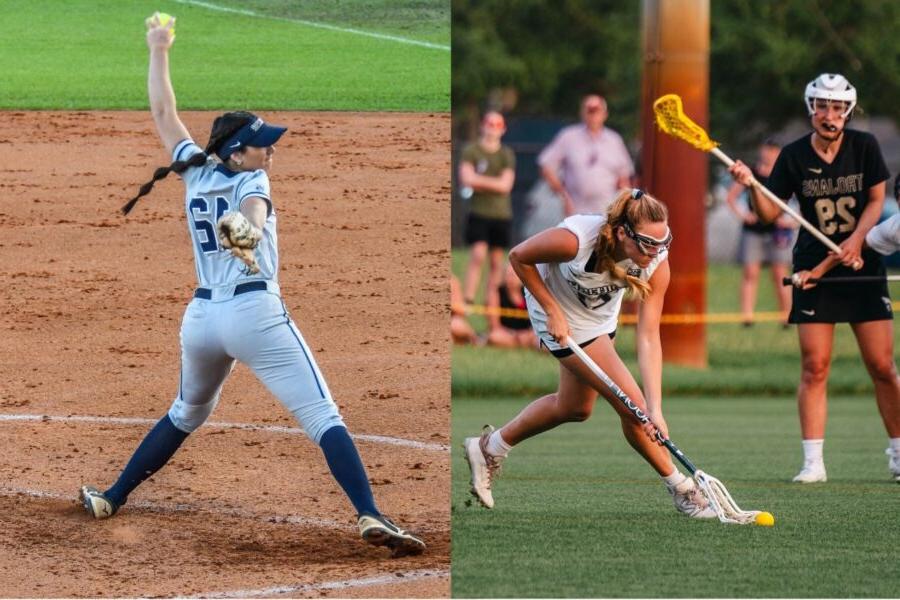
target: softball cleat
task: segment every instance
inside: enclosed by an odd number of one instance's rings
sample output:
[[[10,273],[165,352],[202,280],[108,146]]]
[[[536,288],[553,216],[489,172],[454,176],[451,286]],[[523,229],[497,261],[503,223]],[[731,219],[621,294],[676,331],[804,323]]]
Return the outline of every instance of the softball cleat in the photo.
[[[794,482],[807,484],[810,483],[823,483],[827,481],[827,475],[823,462],[805,462],[801,471],[791,480]]]
[[[392,558],[398,558],[410,555],[418,555],[423,553],[426,548],[424,541],[411,533],[400,528],[389,519],[381,515],[375,515],[364,513],[359,516],[358,523],[361,537],[368,543],[378,547],[385,546],[390,549]]]
[[[103,519],[111,517],[116,513],[119,507],[101,492],[92,486],[83,486],[80,491],[79,498],[88,514],[96,519]]]
[[[713,519],[719,517],[693,479],[686,477],[682,482],[672,487],[667,487],[667,489],[672,496],[674,505],[678,511],[692,518],[703,519]]]
[[[486,448],[489,437],[495,429],[489,425],[485,425],[482,436],[466,438],[463,445],[467,462],[470,468],[471,476],[470,482],[471,486],[470,491],[485,508],[494,508],[494,500],[492,494],[492,482],[499,474],[501,467],[502,457],[496,457],[488,453]]]

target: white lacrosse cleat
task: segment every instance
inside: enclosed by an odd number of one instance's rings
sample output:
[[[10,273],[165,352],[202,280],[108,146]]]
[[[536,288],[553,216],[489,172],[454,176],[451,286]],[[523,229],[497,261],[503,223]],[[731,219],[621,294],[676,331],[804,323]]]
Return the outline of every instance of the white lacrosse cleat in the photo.
[[[889,457],[888,467],[894,479],[898,483],[900,483],[900,455],[895,454],[889,446],[885,452]]]
[[[714,519],[719,517],[707,499],[698,487],[692,478],[686,477],[682,482],[673,487],[666,486],[673,499],[673,503],[678,511],[692,518],[705,519]]]
[[[810,483],[823,483],[827,481],[826,471],[823,462],[818,461],[816,462],[804,462],[803,468],[801,470],[791,481],[801,483],[807,484]]]
[[[499,474],[503,457],[494,456],[489,454],[486,449],[488,438],[495,429],[486,424],[480,437],[470,437],[465,439],[464,444],[465,456],[471,472],[471,492],[485,508],[494,508],[494,500],[492,494],[492,481]]]

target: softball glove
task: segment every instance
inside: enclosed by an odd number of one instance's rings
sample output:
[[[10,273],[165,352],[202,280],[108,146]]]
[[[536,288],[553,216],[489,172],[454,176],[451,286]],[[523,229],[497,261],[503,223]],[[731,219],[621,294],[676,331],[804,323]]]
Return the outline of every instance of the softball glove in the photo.
[[[254,274],[259,272],[259,266],[255,257],[254,251],[262,238],[262,231],[256,227],[240,212],[231,212],[222,216],[217,223],[218,236],[222,247],[230,251],[232,255],[242,261],[246,266],[248,274]]]

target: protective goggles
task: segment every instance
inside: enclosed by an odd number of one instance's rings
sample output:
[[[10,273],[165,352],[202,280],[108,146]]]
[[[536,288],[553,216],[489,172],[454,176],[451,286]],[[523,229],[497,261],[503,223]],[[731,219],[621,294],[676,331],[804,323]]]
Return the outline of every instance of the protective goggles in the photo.
[[[635,232],[631,225],[626,221],[623,225],[626,235],[636,243],[641,253],[647,256],[656,256],[670,247],[673,240],[673,236],[670,229],[667,230],[667,234],[663,239],[659,239]]]

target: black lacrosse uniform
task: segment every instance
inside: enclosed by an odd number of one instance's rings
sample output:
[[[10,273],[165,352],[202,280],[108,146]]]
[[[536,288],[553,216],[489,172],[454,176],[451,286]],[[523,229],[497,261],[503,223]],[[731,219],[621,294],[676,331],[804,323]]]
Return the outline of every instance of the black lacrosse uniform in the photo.
[[[852,234],[869,200],[869,189],[888,179],[889,174],[876,139],[870,133],[845,129],[840,150],[831,164],[826,163],[814,151],[810,133],[783,148],[769,178],[769,189],[780,198],[787,199],[794,195],[798,199],[802,216],[835,243],[840,244]],[[893,314],[886,280],[882,282],[820,285],[808,290],[793,289],[793,300],[789,323],[820,323],[857,322],[892,319]],[[828,248],[802,227],[793,250],[793,267],[795,272],[812,269],[828,256]],[[864,249],[862,255],[864,266],[859,272],[842,265],[835,266],[824,277],[885,276],[885,268],[880,256],[871,249]]]

